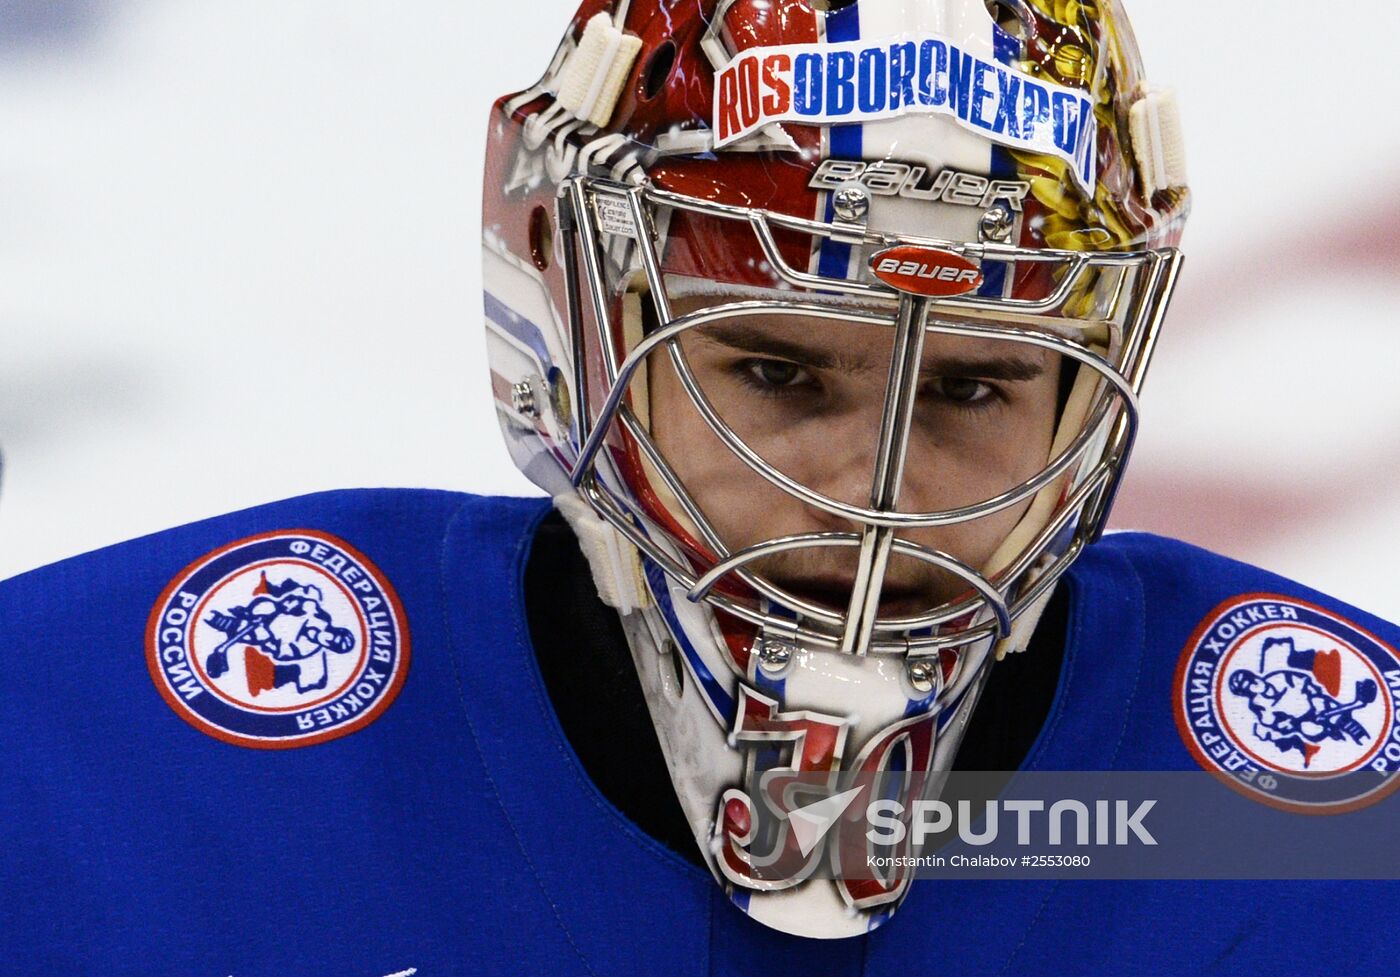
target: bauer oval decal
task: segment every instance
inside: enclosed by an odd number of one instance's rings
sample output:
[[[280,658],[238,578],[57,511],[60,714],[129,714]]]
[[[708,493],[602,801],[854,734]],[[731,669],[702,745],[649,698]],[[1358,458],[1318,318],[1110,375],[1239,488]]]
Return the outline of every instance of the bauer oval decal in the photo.
[[[147,662],[158,692],[180,717],[206,734],[229,743],[265,750],[307,746],[344,736],[368,726],[390,706],[407,676],[410,648],[407,624],[401,603],[383,574],[364,556],[339,538],[315,531],[287,530],[243,539],[199,558],[173,580],[152,610],[147,633]]]
[[[913,245],[906,245],[883,250],[871,258],[871,267],[875,276],[899,291],[932,297],[952,297],[972,292],[982,284],[983,275],[977,266],[959,254],[932,248]]]
[[[1316,814],[1340,814],[1375,802],[1400,786],[1400,656],[1388,644],[1332,612],[1296,599],[1267,595],[1249,595],[1232,599],[1213,611],[1192,636],[1178,665],[1173,695],[1177,726],[1188,749],[1202,767],[1246,795],[1287,811]]]

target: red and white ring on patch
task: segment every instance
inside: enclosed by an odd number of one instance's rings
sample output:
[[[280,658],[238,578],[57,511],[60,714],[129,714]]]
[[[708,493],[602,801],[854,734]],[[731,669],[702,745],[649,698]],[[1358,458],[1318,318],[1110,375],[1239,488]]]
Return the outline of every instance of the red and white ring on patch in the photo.
[[[325,742],[362,729],[381,715],[394,700],[408,672],[410,645],[405,612],[391,585],[374,564],[343,540],[315,530],[287,530],[246,538],[204,555],[180,572],[162,594],[151,613],[147,633],[147,660],[156,689],[179,716],[199,730],[225,742],[261,749],[285,749]]]
[[[1173,695],[1175,718],[1184,743],[1200,765],[1246,796],[1295,813],[1339,814],[1373,804],[1400,786],[1400,656],[1387,644],[1333,612],[1295,598],[1258,594],[1231,598],[1211,612],[1189,640],[1177,669]]]

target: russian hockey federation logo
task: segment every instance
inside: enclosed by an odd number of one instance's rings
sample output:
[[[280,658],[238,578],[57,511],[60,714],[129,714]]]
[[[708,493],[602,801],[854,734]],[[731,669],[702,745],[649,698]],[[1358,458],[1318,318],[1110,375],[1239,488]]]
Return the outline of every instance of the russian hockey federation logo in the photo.
[[[1275,806],[1306,813],[1339,813],[1375,802],[1400,785],[1400,656],[1385,643],[1329,611],[1297,600],[1266,595],[1234,598],[1210,614],[1189,642],[1178,667],[1174,693],[1177,724],[1188,749],[1205,769],[1223,777],[1232,787]]]
[[[378,569],[344,541],[320,532],[301,530],[274,533],[237,541],[197,560],[174,579],[153,609],[147,635],[148,664],[158,690],[178,715],[202,731],[226,742],[268,750],[306,746],[349,734],[369,724],[390,705],[407,675],[409,646],[405,616],[397,596]]]

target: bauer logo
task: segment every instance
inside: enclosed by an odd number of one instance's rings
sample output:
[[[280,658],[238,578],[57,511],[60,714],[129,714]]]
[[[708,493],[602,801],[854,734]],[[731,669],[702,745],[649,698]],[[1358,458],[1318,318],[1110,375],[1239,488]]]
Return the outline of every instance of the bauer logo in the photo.
[[[1319,814],[1342,813],[1374,802],[1394,790],[1400,765],[1400,656],[1380,640],[1331,612],[1294,599],[1253,594],[1231,600],[1210,614],[1189,642],[1178,668],[1174,691],[1176,720],[1183,740],[1199,764],[1245,794],[1286,810]]]
[[[158,691],[176,713],[196,728],[224,742],[264,749],[304,747],[347,735],[373,722],[392,703],[406,676],[409,663],[409,638],[403,609],[391,586],[376,567],[346,543],[322,532],[299,530],[271,533],[238,541],[196,560],[173,580],[153,609],[147,635],[148,664]]]
[[[768,125],[783,122],[817,125],[870,122],[910,114],[940,114],[1000,145],[1063,159],[1083,190],[1093,187],[1096,176],[1096,119],[1087,93],[1060,86],[964,51],[955,42],[922,33],[884,40],[756,48],[736,54],[717,74],[713,111],[717,148],[735,142]]]
[[[900,291],[931,297],[948,297],[962,295],[977,289],[984,280],[980,270],[967,259],[955,253],[914,245],[905,245],[881,251],[871,258],[871,268],[876,277]]]

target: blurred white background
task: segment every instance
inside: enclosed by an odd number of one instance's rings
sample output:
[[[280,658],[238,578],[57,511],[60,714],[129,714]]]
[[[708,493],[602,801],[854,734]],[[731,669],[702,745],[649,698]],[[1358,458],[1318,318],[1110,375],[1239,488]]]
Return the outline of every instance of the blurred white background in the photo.
[[[360,0],[0,0],[0,440],[7,462],[0,502],[0,577],[186,521],[297,494],[334,487],[400,485],[533,495],[500,445],[484,365],[477,244],[482,145],[490,98],[531,84],[543,70],[574,6],[573,0],[364,2]],[[1400,300],[1400,131],[1388,117],[1400,79],[1387,52],[1400,31],[1400,5],[1128,0],[1153,78],[1177,86],[1186,112],[1196,210],[1188,236],[1188,270],[1147,392],[1144,434],[1116,523],[1170,533],[1287,574],[1394,619],[1400,618],[1400,345],[1393,326]]]

